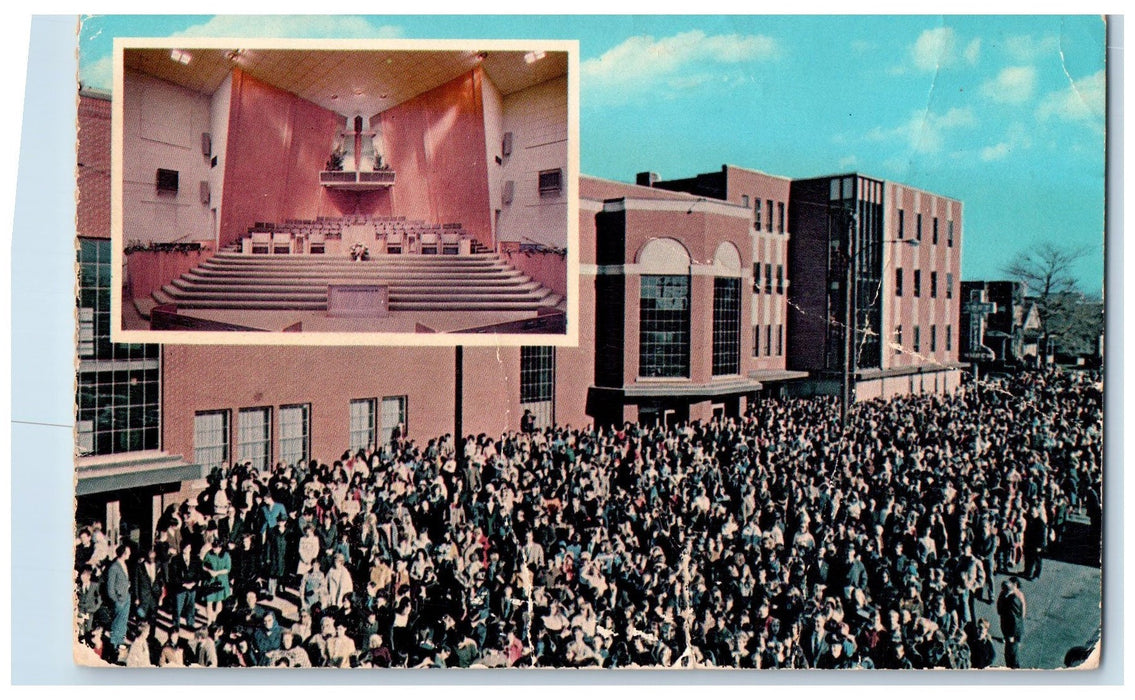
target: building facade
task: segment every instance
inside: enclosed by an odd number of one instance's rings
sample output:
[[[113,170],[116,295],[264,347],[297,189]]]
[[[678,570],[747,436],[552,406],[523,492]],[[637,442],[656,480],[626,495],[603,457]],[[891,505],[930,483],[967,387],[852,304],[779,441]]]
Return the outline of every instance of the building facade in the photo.
[[[76,457],[76,522],[101,522],[113,544],[123,535],[145,544],[167,499],[175,497],[184,482],[202,478],[202,467],[161,450],[161,346],[150,344],[117,344],[111,342],[110,137],[111,102],[106,94],[84,91],[79,94],[77,166],[77,250],[78,292],[77,296]]]
[[[124,508],[142,532],[178,494],[194,489],[211,469],[244,460],[261,467],[316,459],[330,463],[347,451],[388,444],[394,431],[421,443],[454,432],[458,414],[464,435],[495,435],[519,428],[524,411],[532,411],[539,425],[666,423],[740,414],[768,394],[835,393],[843,361],[846,279],[853,279],[855,390],[858,399],[914,392],[951,391],[958,384],[961,206],[957,201],[858,175],[796,181],[734,166],[684,180],[663,181],[646,174],[637,185],[582,176],[579,181],[580,321],[578,347],[350,347],[193,345],[113,346],[99,314],[109,218],[98,218],[110,191],[80,165],[80,261],[85,271],[79,308],[93,307],[94,324],[80,334],[79,354],[96,353],[80,363],[80,445],[94,453],[107,444],[110,455],[79,458],[80,517],[118,524]],[[80,113],[81,141],[101,152],[109,150],[108,103],[84,96]],[[111,362],[113,387],[126,389],[124,408],[96,391],[102,384],[92,362]],[[104,427],[91,415],[125,416],[128,428]],[[80,148],[80,157],[98,175],[98,158]],[[851,230],[852,275],[843,262]]]
[[[958,352],[962,207],[959,201],[897,184],[853,173],[792,182],[791,186],[789,268],[794,282],[789,311],[789,368],[809,372],[811,380],[800,386],[823,393],[834,393],[845,369],[853,378],[853,391],[859,399],[914,393],[953,391],[962,380]]]

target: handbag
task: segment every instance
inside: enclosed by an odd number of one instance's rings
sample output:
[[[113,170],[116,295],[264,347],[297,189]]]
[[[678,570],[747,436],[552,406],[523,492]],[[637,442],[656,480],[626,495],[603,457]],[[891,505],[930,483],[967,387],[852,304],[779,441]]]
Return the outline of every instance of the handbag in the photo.
[[[211,578],[200,583],[197,589],[199,598],[204,598],[215,593],[221,592],[224,588],[224,584],[222,580],[218,578]]]

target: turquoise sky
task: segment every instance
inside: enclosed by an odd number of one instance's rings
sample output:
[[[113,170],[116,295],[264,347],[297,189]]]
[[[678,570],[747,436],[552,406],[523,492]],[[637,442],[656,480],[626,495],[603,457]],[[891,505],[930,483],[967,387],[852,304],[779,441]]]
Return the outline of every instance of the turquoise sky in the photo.
[[[93,87],[109,88],[113,36],[163,36],[483,38],[579,39],[581,54],[581,172],[631,182],[636,172],[650,169],[669,179],[715,170],[726,162],[795,178],[854,170],[958,198],[964,202],[963,278],[1003,278],[1002,268],[1019,251],[1046,240],[1087,251],[1074,272],[1084,292],[1099,294],[1103,283],[1105,25],[1101,17],[791,16],[363,17],[99,16],[86,18],[80,32],[80,80]]]

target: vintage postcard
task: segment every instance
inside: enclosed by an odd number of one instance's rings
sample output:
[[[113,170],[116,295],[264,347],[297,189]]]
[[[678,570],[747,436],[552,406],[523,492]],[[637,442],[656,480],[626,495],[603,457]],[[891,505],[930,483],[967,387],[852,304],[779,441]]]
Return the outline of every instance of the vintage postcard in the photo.
[[[74,661],[101,667],[753,669],[1085,669],[1098,665],[1101,639],[1106,19],[1086,16],[664,17],[90,17],[79,28]]]

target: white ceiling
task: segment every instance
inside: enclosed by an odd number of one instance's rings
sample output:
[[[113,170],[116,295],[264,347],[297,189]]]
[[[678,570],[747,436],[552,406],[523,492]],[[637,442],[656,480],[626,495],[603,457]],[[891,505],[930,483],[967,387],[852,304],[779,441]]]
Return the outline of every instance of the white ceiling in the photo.
[[[124,48],[124,66],[205,94],[212,95],[235,66],[257,78],[345,116],[360,114],[368,117],[447,82],[479,65],[504,96],[567,73],[567,53],[548,51],[543,59],[531,63],[525,62],[525,51],[361,50],[247,49],[234,56],[236,49],[190,48],[183,49],[192,57],[187,65],[171,59],[170,48]]]

